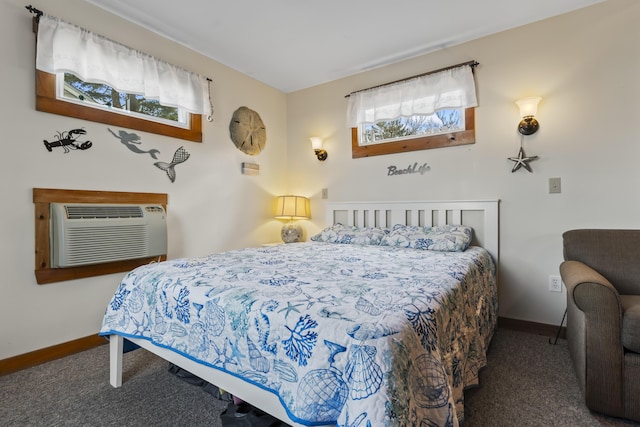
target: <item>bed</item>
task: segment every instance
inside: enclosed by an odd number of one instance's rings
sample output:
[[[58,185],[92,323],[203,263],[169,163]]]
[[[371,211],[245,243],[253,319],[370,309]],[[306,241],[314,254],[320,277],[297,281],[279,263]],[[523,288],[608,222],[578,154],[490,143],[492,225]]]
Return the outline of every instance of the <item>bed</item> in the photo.
[[[435,202],[359,202],[327,203],[327,226],[309,242],[238,250],[195,258],[173,260],[138,267],[125,277],[107,307],[100,335],[110,336],[110,382],[115,388],[122,385],[124,338],[294,426],[340,425],[349,427],[379,425],[456,426],[464,417],[464,388],[478,384],[478,370],[486,365],[486,352],[497,323],[497,286],[499,201],[444,201]]]

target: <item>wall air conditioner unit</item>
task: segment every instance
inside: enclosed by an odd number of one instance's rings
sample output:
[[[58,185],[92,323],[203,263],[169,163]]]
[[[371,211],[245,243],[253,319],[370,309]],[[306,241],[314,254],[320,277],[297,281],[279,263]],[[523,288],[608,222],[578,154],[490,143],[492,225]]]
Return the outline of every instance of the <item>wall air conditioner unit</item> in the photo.
[[[51,203],[51,266],[55,268],[79,266],[163,255],[167,253],[167,234],[165,209],[160,205]]]

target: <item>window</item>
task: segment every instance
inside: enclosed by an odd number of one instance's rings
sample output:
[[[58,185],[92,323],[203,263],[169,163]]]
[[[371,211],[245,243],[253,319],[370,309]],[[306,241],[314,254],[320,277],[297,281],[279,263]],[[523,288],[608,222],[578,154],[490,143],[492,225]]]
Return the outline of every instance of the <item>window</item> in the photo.
[[[83,103],[72,102],[57,98],[57,75],[36,70],[36,110],[56,114],[137,130],[173,137],[195,142],[202,142],[202,116],[198,114],[187,114],[185,128],[129,115],[119,114],[108,109],[92,108]]]
[[[429,132],[413,135],[407,135],[399,137],[383,139],[375,142],[369,142],[365,139],[364,144],[360,140],[360,135],[363,134],[362,129],[358,128],[352,128],[352,158],[358,158],[397,153],[421,150],[454,146],[471,144],[475,143],[475,108],[460,109],[461,116],[464,116],[462,127],[455,126],[455,129],[442,129],[436,132],[430,133]]]
[[[143,95],[121,92],[106,84],[86,82],[71,73],[58,73],[56,77],[57,87],[57,98],[63,100],[80,104],[90,107],[160,122],[176,126],[187,127],[188,115],[182,110],[176,107],[163,106],[158,100],[146,99]]]
[[[208,79],[112,41],[93,33],[47,15],[41,15],[38,21],[38,35],[36,61],[36,109],[42,111],[199,142],[202,142],[202,115],[212,116],[212,109],[208,88]]]
[[[474,108],[477,104],[475,93],[475,85],[471,68],[478,63],[472,62],[383,85],[350,94],[347,119],[352,128],[352,158],[475,143]]]

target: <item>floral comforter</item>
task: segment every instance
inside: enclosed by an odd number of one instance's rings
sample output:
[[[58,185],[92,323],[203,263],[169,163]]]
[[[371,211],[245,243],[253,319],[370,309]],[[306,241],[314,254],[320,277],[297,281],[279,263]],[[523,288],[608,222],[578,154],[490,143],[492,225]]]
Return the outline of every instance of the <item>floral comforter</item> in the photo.
[[[207,365],[232,374],[277,395],[293,421],[307,425],[336,424],[340,426],[455,426],[464,417],[463,389],[478,382],[478,370],[486,364],[485,354],[497,320],[497,295],[494,264],[486,250],[473,246],[463,252],[439,252],[400,248],[308,242],[264,248],[252,248],[195,258],[173,260],[139,267],[126,275],[106,310],[101,335],[117,334],[127,337],[144,338]]]

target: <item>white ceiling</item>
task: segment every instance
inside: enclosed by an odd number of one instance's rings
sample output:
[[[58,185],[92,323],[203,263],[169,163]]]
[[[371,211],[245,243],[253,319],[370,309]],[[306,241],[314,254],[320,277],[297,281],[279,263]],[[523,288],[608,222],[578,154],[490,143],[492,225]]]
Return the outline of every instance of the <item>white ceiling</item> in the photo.
[[[286,93],[305,88],[458,44],[481,37],[588,6],[605,0],[398,0],[392,1],[372,0],[85,0],[200,53]]]

